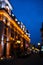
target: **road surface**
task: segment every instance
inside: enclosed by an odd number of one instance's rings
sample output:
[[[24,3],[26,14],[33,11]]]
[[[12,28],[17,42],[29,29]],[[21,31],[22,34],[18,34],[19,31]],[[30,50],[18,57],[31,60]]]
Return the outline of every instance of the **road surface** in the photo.
[[[8,59],[0,60],[0,65],[43,65],[43,57],[41,57],[37,54],[31,54],[31,55],[25,58],[16,58]]]

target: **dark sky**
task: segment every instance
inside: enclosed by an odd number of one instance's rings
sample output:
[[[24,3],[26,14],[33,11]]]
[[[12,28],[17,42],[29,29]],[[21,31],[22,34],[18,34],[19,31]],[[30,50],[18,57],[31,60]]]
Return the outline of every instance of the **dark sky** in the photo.
[[[31,35],[31,43],[36,44],[39,42],[41,42],[41,38],[40,35],[41,35],[40,31],[41,25],[43,21],[43,0],[10,0],[10,1],[12,5],[14,10],[13,11],[14,15],[16,15],[17,19],[23,22],[26,27],[29,31]]]

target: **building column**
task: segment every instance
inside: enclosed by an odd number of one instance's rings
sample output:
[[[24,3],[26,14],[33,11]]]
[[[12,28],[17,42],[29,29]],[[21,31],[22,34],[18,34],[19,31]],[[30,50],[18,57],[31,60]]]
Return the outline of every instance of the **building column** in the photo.
[[[3,44],[4,44],[2,39],[0,46],[0,57],[4,56],[3,55],[3,48],[4,48]]]
[[[24,53],[25,51],[25,39],[23,39],[23,43]]]
[[[21,49],[23,49],[23,38],[21,36],[20,40],[21,42]]]
[[[8,58],[10,55],[10,35],[11,31],[10,33],[10,27],[8,27],[6,32],[7,34],[7,39],[6,43],[7,41],[6,46],[6,57]]]
[[[6,47],[6,57],[8,58],[10,55],[10,44],[11,43],[7,42]]]
[[[2,45],[0,43],[0,58],[2,55]]]
[[[4,49],[4,35],[2,35],[1,45],[2,47],[2,55],[3,57]],[[3,34],[4,34],[4,33],[3,32]]]
[[[0,57],[4,56],[3,55],[4,45],[4,24],[2,20],[0,23]]]

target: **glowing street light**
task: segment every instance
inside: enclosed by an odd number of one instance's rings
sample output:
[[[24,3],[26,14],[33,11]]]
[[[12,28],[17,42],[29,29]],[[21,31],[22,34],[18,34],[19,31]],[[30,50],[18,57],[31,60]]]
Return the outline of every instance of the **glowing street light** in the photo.
[[[40,43],[37,44],[40,45]]]

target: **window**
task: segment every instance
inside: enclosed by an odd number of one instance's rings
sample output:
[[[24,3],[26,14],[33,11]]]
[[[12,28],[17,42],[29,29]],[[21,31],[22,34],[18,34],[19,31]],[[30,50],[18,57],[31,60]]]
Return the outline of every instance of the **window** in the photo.
[[[5,8],[5,2],[3,0],[2,4],[2,8]]]
[[[18,34],[18,40],[20,40],[20,34]]]
[[[6,33],[7,29],[6,31],[7,25],[5,25],[4,29],[4,33],[6,36]]]
[[[0,8],[5,8],[5,2],[3,1],[2,3],[0,0]]]
[[[11,37],[14,38],[14,31],[11,27]]]

